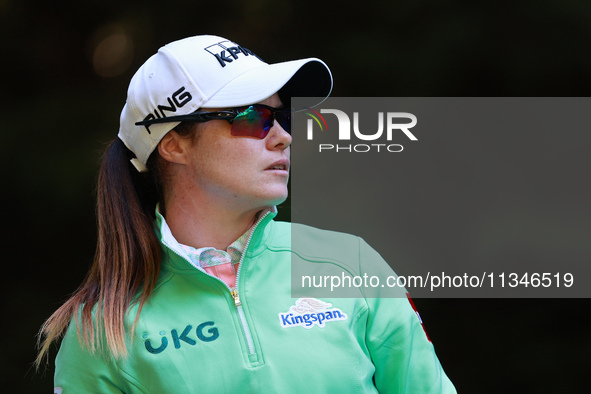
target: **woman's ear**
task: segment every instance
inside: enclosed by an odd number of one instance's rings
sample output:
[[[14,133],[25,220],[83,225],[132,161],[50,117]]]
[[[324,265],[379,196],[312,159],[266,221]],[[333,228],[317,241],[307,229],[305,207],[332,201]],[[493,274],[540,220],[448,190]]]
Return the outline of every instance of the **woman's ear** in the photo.
[[[173,163],[183,164],[187,163],[185,155],[188,141],[188,139],[180,136],[175,130],[172,130],[166,134],[158,144],[158,150],[161,157],[166,160]]]

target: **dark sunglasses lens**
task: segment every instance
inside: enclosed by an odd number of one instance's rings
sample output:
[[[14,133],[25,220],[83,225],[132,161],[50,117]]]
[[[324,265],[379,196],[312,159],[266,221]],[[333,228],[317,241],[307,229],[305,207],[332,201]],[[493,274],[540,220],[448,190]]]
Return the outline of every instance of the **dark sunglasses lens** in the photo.
[[[291,134],[291,110],[289,109],[283,109],[278,112],[276,112],[275,116],[277,120],[283,129],[287,132]]]
[[[239,111],[232,124],[231,133],[234,136],[240,136],[253,137],[262,139],[266,137],[272,124],[272,114],[270,110],[264,107],[250,106],[248,108]]]

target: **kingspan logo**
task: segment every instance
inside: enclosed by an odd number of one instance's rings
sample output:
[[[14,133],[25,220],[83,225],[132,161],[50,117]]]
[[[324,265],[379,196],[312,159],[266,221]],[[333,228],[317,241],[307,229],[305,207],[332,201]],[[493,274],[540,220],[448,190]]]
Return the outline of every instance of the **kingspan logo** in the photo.
[[[291,306],[288,312],[278,314],[280,324],[283,328],[299,326],[309,329],[316,325],[322,328],[329,322],[340,321],[347,320],[348,316],[338,308],[331,308],[332,304],[313,298],[301,298],[296,301],[294,306]]]
[[[411,141],[417,141],[416,136],[409,130],[417,125],[417,118],[414,114],[405,112],[378,112],[377,115],[378,120],[377,131],[368,133],[368,130],[361,130],[360,125],[360,117],[359,112],[353,112],[353,122],[348,115],[344,111],[337,109],[320,109],[320,112],[310,109],[305,112],[310,118],[307,121],[307,140],[314,140],[314,129],[320,129],[321,132],[328,131],[328,126],[326,121],[322,114],[330,114],[335,115],[338,123],[338,141],[351,141],[353,136],[357,139],[363,141],[376,141],[372,143],[352,144],[331,144],[323,143],[319,144],[319,152],[328,151],[343,152],[341,151],[354,152],[367,152],[371,151],[384,152],[401,152],[403,149],[403,145],[396,143],[390,143],[395,135],[403,135]],[[383,141],[385,136],[387,143],[379,143],[379,140]]]

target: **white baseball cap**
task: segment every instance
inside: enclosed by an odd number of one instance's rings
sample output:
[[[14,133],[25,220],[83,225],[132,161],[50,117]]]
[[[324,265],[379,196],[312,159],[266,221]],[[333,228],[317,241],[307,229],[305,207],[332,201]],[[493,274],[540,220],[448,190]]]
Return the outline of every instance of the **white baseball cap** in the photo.
[[[151,119],[190,114],[201,108],[229,108],[253,104],[264,100],[278,92],[285,102],[291,97],[320,97],[323,101],[332,91],[332,76],[327,65],[316,57],[273,64],[267,64],[251,51],[233,42],[218,36],[204,35],[187,38],[167,44],[145,62],[132,78],[128,90],[127,101],[122,111],[118,136],[137,157],[131,160],[139,172],[147,171],[146,164],[150,155],[164,136],[181,122],[151,124],[149,128],[135,123]]]

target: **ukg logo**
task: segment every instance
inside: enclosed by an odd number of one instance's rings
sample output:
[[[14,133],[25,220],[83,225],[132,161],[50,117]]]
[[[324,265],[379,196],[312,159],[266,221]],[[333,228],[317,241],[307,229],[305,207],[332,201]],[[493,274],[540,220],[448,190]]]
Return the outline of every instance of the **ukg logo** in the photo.
[[[378,152],[402,152],[404,148],[401,143],[392,143],[393,138],[400,135],[411,141],[418,141],[417,137],[409,130],[417,125],[417,117],[411,113],[403,112],[378,112],[372,115],[365,111],[363,116],[377,117],[377,130],[361,129],[360,124],[360,112],[352,112],[352,120],[346,112],[338,109],[320,109],[320,113],[309,108],[305,113],[310,117],[307,121],[307,140],[314,140],[315,131],[328,132],[328,125],[322,114],[330,114],[335,116],[338,124],[338,129],[334,136],[339,139],[337,144],[320,143],[318,146],[319,152],[331,151],[336,152],[356,152],[360,153],[373,151]],[[364,143],[342,143],[347,141],[353,142],[357,140]]]

